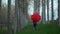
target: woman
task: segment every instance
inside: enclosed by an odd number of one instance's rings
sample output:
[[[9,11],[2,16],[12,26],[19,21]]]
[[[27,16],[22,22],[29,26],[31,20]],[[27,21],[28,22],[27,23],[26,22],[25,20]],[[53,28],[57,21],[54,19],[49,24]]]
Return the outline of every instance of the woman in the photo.
[[[36,13],[31,16],[31,17],[33,24],[34,29],[37,30],[37,21],[38,23],[41,19],[41,16],[37,13]]]

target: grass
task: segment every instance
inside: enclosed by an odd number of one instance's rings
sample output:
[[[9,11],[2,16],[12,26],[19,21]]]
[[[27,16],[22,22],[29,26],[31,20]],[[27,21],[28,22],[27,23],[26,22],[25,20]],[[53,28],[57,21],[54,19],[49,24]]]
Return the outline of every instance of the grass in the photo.
[[[0,29],[0,34],[7,34],[8,31],[7,28],[2,28],[4,29]]]
[[[52,26],[51,24],[38,24],[38,30],[36,31],[34,30],[32,24],[28,24],[24,29],[19,32],[16,33],[19,34],[60,34],[60,27],[56,26],[57,25]],[[1,30],[0,28],[0,34],[6,34],[8,30],[5,29]]]
[[[60,27],[49,25],[51,24],[44,24],[46,25],[42,24],[38,24],[38,30],[36,31],[34,30],[32,25],[31,24],[29,25],[22,30],[22,31],[16,33],[19,34],[60,34]]]

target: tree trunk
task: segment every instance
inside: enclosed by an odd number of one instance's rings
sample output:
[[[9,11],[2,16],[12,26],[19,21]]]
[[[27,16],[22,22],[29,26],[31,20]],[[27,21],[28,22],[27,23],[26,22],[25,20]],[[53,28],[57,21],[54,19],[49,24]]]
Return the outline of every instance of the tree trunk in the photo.
[[[21,14],[20,14],[22,6],[21,8],[21,4],[23,4],[21,2],[23,1],[19,0],[18,1],[18,11],[19,9],[18,14],[18,18],[17,29],[18,33],[21,29],[21,20],[20,17],[21,19]]]
[[[1,6],[2,0],[0,0],[0,17],[1,15]]]
[[[0,24],[1,22],[1,4],[2,0],[0,0]]]
[[[18,5],[18,0],[15,0],[15,14],[14,25],[14,34],[16,34],[17,29],[18,17],[18,8],[19,10]]]
[[[40,13],[40,0],[37,0],[37,4],[38,8],[37,8],[39,15]]]
[[[42,0],[42,23],[45,24],[46,20],[45,8],[45,0]]]
[[[23,2],[23,13],[28,21],[29,19],[28,16],[29,18],[28,11],[28,2],[29,1],[25,0]]]
[[[37,1],[38,0],[34,0],[34,13],[37,13],[37,8],[36,4],[38,3],[36,3]]]
[[[11,8],[11,0],[8,0],[8,34],[12,34],[12,19]]]
[[[58,0],[58,24],[60,27],[60,0]]]
[[[51,6],[52,10],[51,8],[52,14],[52,24],[54,24],[54,16],[53,5],[53,0],[51,0]]]
[[[40,0],[34,0],[34,13],[40,13]]]
[[[47,0],[47,20],[49,24],[49,0]]]
[[[22,13],[26,10],[24,9],[23,11],[24,5],[23,7],[24,3],[24,0],[18,0],[18,4],[19,10],[19,21],[17,29],[18,27],[18,31],[19,31],[24,28],[25,24],[26,26],[27,21],[25,21],[26,19],[25,20],[26,16]]]
[[[24,12],[23,10],[24,14],[23,12],[24,16],[22,16],[26,18],[23,19],[25,23],[24,22],[24,26],[26,26],[29,20],[28,15],[28,4],[29,4],[27,0],[24,0],[23,4],[23,8]]]
[[[1,11],[2,13],[1,8],[2,10],[1,6],[2,0],[0,0],[0,26],[1,26],[2,20],[2,16]],[[0,27],[1,28],[2,30],[2,27]]]

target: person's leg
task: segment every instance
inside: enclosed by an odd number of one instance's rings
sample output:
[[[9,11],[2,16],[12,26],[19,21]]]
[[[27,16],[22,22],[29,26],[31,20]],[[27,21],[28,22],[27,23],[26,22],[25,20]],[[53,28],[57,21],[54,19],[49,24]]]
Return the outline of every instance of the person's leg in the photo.
[[[37,30],[37,24],[35,23],[33,23],[34,29]]]

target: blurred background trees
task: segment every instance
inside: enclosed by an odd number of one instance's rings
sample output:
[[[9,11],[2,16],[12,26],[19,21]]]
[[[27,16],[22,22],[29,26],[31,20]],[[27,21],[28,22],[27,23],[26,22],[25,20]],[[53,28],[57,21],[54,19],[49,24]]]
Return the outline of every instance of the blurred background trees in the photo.
[[[58,18],[56,20],[54,20],[54,13],[56,12],[54,11],[55,9],[54,9],[54,0],[13,0],[13,3],[12,3],[12,0],[9,0],[7,1],[7,4],[2,3],[2,0],[0,0],[0,27],[1,27],[1,29],[5,27],[6,28],[7,27],[9,31],[8,31],[10,34],[12,34],[12,28],[14,31],[15,34],[17,30],[18,32],[21,31],[29,22],[30,21],[30,18],[33,13],[39,13],[42,16],[42,22],[41,22],[42,24],[46,24],[48,23],[53,25],[56,22],[56,24],[60,26],[60,10],[59,10],[60,9],[60,6],[59,3],[60,3],[60,0],[58,0],[58,11],[57,8],[56,9],[58,13]],[[31,10],[31,12],[28,7],[29,7],[30,4],[30,8],[32,9],[31,7],[33,5],[33,10]],[[29,15],[28,11],[30,11],[30,13],[33,11],[33,13],[31,15]],[[51,7],[50,7],[50,3],[51,3]],[[51,20],[50,20],[50,16],[51,16]],[[31,6],[30,3],[32,3]],[[3,26],[1,26],[2,24]],[[41,7],[43,7],[41,8]],[[52,9],[50,10],[50,9]],[[50,14],[52,14],[50,15]],[[47,20],[46,19],[47,18]],[[50,1],[51,1],[51,2]],[[33,3],[32,3],[33,2]],[[51,11],[51,12],[50,11]],[[55,16],[56,17],[56,16]],[[58,24],[57,23],[58,23]]]

